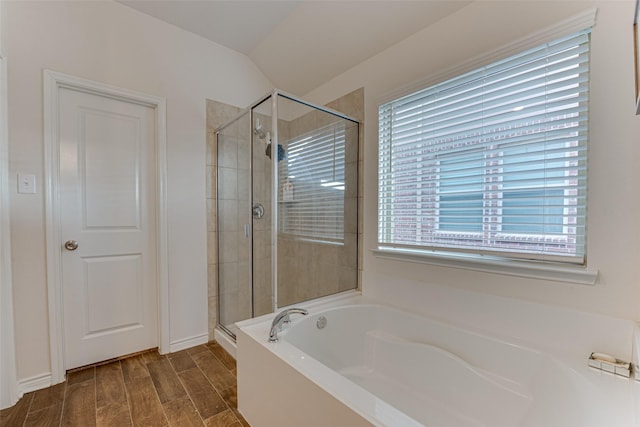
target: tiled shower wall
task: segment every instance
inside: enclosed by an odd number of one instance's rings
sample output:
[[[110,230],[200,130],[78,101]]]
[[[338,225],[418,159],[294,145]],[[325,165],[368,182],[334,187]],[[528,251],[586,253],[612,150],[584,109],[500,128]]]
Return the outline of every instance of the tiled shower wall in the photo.
[[[224,129],[216,151],[216,129],[239,115],[242,110],[216,101],[207,100],[208,120],[208,172],[207,194],[208,242],[208,283],[209,333],[212,338],[218,318],[226,325],[252,316],[251,298],[254,302],[253,313],[259,315],[272,312],[271,263],[270,239],[271,235],[271,162],[265,153],[266,140],[254,139],[253,180],[251,179],[250,160],[251,126],[248,113]],[[253,254],[250,240],[245,235],[245,224],[252,222],[249,196],[252,185],[254,201],[262,204],[265,209],[264,217],[253,221]],[[257,113],[255,118],[259,118],[264,132],[271,132],[271,118]],[[251,286],[251,263],[253,259],[254,271],[253,290]],[[218,311],[218,300],[222,303],[223,312]]]
[[[361,286],[362,230],[352,221],[345,221],[345,246],[338,247],[284,238],[279,238],[279,306]],[[207,100],[207,185],[208,269],[209,333],[212,338],[217,320],[217,282],[218,278],[216,180],[218,164],[216,157],[216,142],[215,129],[237,116],[243,110],[220,102]],[[262,194],[260,190],[265,185],[265,206],[267,213],[263,222],[254,222],[254,258],[255,262],[254,287],[255,311],[257,315],[271,312],[271,263],[269,247],[270,229],[267,225],[271,223],[269,206],[271,202],[269,190],[270,168],[268,159],[254,146],[254,194]],[[345,202],[345,210],[358,208],[357,224],[362,224],[362,191],[364,92],[361,88],[330,103],[326,106],[361,121],[357,159],[354,150],[348,151],[345,178],[348,184]],[[279,126],[280,142],[312,128],[308,127],[320,124],[315,112],[287,123],[281,119]],[[265,132],[270,130],[271,119],[265,116],[261,121]],[[249,296],[239,292],[237,296],[225,296],[225,301],[243,297],[247,303]],[[358,272],[352,266],[356,256],[358,260]],[[357,254],[352,248],[358,246]],[[356,195],[356,180],[358,190]],[[353,254],[350,258],[347,253]]]
[[[217,167],[218,189],[217,198],[218,214],[217,218],[218,254],[218,301],[219,309],[217,316],[221,323],[228,324],[238,320],[251,317],[251,272],[250,268],[251,258],[251,241],[245,234],[245,225],[251,221],[250,193],[251,189],[250,168],[250,153],[251,135],[249,117],[246,113],[243,117],[230,124],[218,137]]]
[[[217,290],[218,270],[217,237],[218,239],[217,220],[217,166],[218,168],[215,129],[231,120],[241,112],[240,108],[235,107],[215,101],[207,100],[207,126],[206,173],[207,181],[206,185],[207,227],[208,292],[209,336],[211,340],[217,323]]]

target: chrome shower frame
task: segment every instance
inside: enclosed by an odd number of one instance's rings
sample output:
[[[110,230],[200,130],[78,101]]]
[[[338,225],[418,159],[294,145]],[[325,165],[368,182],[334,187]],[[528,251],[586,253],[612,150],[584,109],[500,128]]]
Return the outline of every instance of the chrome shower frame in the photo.
[[[254,137],[257,136],[262,139],[255,127],[254,120],[254,108],[271,99],[271,147],[279,147],[278,118],[278,99],[281,97],[319,111],[324,112],[348,121],[361,125],[357,119],[327,107],[316,105],[281,90],[273,89],[241,111],[238,115],[215,130],[217,147],[219,133],[223,130],[248,114],[250,126],[249,133],[251,137],[250,146],[249,167],[251,182],[249,196],[252,204],[254,199],[253,189],[254,169],[253,153],[254,147]],[[276,202],[279,188],[278,175],[278,152],[276,148],[275,155],[270,156],[272,164],[272,181],[271,192],[272,196],[271,211],[272,218],[271,223],[271,264],[272,270],[271,284],[272,290],[271,299],[273,313],[279,309],[277,296],[278,290],[278,206]],[[253,272],[254,240],[253,220],[250,224],[251,270],[251,289],[250,293],[251,303],[251,318],[255,317]],[[219,314],[216,318],[217,327],[235,341],[236,335],[221,323]],[[218,290],[217,305],[217,312],[221,313],[221,301],[219,289],[220,283],[220,269],[218,269],[218,278],[216,286]],[[219,194],[220,181],[217,181],[217,194]],[[218,257],[220,253],[220,241],[218,237]],[[219,223],[219,215],[216,219]]]

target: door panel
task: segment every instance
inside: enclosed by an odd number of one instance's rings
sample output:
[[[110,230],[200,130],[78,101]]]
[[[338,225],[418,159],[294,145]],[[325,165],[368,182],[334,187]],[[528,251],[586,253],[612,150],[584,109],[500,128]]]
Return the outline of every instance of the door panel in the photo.
[[[134,255],[87,258],[83,259],[86,275],[84,279],[85,285],[83,299],[87,301],[87,307],[93,308],[88,313],[86,330],[88,335],[105,332],[115,332],[123,328],[144,327],[142,312],[138,309],[142,303],[142,291],[143,291],[141,254]]]
[[[140,227],[140,207],[138,203],[139,185],[141,168],[140,161],[141,141],[139,137],[140,118],[85,110],[81,111],[84,135],[80,141],[82,182],[84,182],[85,216],[87,227]]]
[[[65,351],[65,368],[69,369],[157,346],[157,311],[155,187],[155,111],[149,107],[64,88],[60,92],[60,192],[62,241],[74,240],[79,244],[74,251],[62,247],[62,261]]]

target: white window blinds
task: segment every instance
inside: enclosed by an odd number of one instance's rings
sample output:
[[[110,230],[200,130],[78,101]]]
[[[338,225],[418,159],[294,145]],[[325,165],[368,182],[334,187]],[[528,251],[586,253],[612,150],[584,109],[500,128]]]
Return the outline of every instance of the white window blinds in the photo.
[[[585,31],[551,42],[382,105],[379,109],[379,247],[472,252],[512,257],[584,263],[585,246],[589,64],[590,30]]]
[[[340,243],[344,242],[345,136],[345,125],[341,122],[336,122],[288,140],[286,161],[279,163],[280,188],[279,201],[281,205],[279,221],[280,231],[301,237],[317,240]]]

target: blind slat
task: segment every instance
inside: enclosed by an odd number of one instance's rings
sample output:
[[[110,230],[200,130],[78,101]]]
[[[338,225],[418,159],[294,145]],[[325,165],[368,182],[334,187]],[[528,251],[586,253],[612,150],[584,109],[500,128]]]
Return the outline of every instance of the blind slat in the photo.
[[[284,202],[279,208],[279,231],[306,238],[335,242],[342,242],[344,238],[344,219],[345,161],[347,134],[344,123],[338,122],[313,130],[293,138],[286,142],[287,159],[279,164],[279,173],[281,182],[289,181],[293,186],[293,192],[289,199],[285,200],[281,191],[279,198]]]
[[[379,109],[379,244],[385,246],[406,246],[428,250],[439,249],[505,253],[541,259],[559,257],[570,262],[583,262],[586,218],[586,178],[588,121],[590,29],[513,56],[382,105]]]

